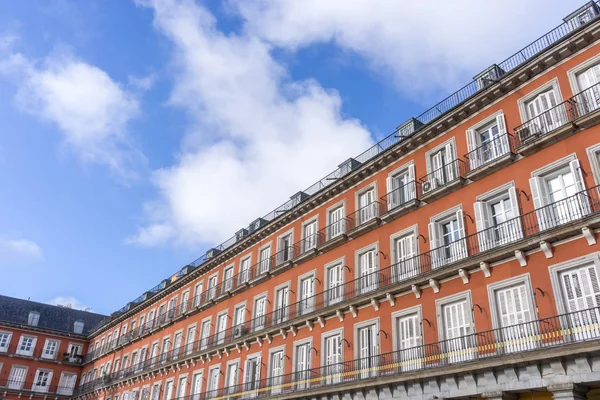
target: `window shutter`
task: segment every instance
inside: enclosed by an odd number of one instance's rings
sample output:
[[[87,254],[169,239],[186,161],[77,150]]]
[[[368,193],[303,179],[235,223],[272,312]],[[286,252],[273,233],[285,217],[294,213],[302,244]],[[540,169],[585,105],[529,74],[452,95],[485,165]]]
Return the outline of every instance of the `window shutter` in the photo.
[[[486,203],[478,201],[474,203],[474,208],[476,225],[478,233],[478,238],[480,250],[483,251],[487,250],[492,247],[492,237],[487,229],[491,227],[491,222],[489,218],[487,205]]]
[[[428,230],[430,245],[430,249],[432,250],[439,247],[439,245],[437,235],[437,223],[433,222],[432,222],[428,224]]]
[[[480,166],[480,162],[479,151],[475,151],[479,146],[477,138],[477,133],[474,129],[466,130],[467,142],[469,153],[469,157],[470,169],[474,169]]]
[[[256,382],[255,387],[258,388],[259,386],[260,381],[261,377],[261,373],[262,361],[261,356],[258,356],[255,360],[256,369],[255,370],[254,381]]]
[[[408,193],[409,195],[407,200],[412,200],[416,198],[416,194],[415,175],[415,168],[414,164],[410,163],[408,167],[408,183],[407,181],[408,189]]]
[[[534,206],[536,210],[536,214],[538,221],[540,230],[546,230],[550,225],[549,210],[542,208],[549,203],[547,192],[546,183],[542,178],[538,177],[534,177],[529,180],[531,189]]]
[[[393,186],[393,179],[395,179],[391,176],[389,176],[386,178],[386,182],[387,192],[389,194],[393,192],[395,188]]]
[[[406,260],[411,258],[415,256],[416,254],[416,245],[414,235],[410,235],[406,237],[405,236],[404,242],[405,240],[404,249],[404,259]]]
[[[587,195],[585,183],[581,168],[580,167],[580,163],[578,159],[577,159],[570,162],[569,165],[571,172],[575,182],[576,189],[578,193],[576,199],[582,214],[586,215],[590,213],[591,211],[589,200]]]
[[[515,240],[523,238],[523,234],[520,216],[520,210],[516,190],[517,189],[513,186],[508,189],[509,198],[514,212],[515,217],[510,224],[510,240]]]
[[[466,237],[463,212],[462,210],[458,210],[456,213],[457,222],[459,237],[458,253],[458,258],[462,258],[466,257],[467,253]]]
[[[501,153],[495,156],[500,156],[509,153],[510,149],[510,146],[508,138],[506,126],[505,117],[503,113],[496,116],[496,121],[498,128],[500,137],[498,138],[499,142]]]
[[[454,156],[453,147],[451,143],[447,143],[445,147],[446,161],[446,167],[447,177],[448,181],[452,181],[457,177],[458,173],[457,167],[458,167],[457,161],[456,161]]]

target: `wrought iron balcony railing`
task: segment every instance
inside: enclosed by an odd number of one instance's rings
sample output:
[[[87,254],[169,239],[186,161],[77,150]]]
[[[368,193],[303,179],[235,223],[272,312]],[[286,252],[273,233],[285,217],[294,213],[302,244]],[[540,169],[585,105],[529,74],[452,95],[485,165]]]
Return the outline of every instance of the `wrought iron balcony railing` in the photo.
[[[393,190],[385,195],[381,197],[381,214],[387,213],[395,209],[403,207],[408,203],[412,201],[417,199],[417,187],[420,186],[420,182],[411,181]]]
[[[590,216],[600,214],[600,186],[596,186],[489,228],[466,236],[458,240],[398,262],[374,272],[346,282],[289,305],[244,322],[218,333],[202,338],[194,343],[183,346],[185,353],[167,353],[141,362],[105,377],[103,381],[97,380],[82,385],[78,390],[83,393],[106,383],[133,376],[139,373],[173,361],[173,354],[178,358],[209,351],[225,343],[231,343],[281,327],[286,328],[293,322],[329,308],[337,307],[339,303],[353,301],[362,296],[370,296],[377,292],[383,292],[412,278],[423,277],[441,268],[449,267],[471,257],[493,251],[497,251],[508,245],[516,243],[523,239],[533,238],[545,231],[578,221]],[[540,224],[540,217],[544,222]]]
[[[512,153],[511,145],[514,141],[511,134],[505,133],[493,139],[481,144],[481,145],[465,155],[465,159],[470,172],[476,170],[505,156]]]
[[[459,159],[455,159],[429,173],[420,179],[421,194],[420,197],[424,197],[445,187],[448,187],[463,179],[467,170],[466,166],[463,160]]]
[[[33,396],[39,395],[45,397],[49,395],[66,396],[71,396],[74,391],[74,386],[69,386],[53,384],[43,379],[39,379],[36,381],[25,381],[24,379],[12,378],[0,379],[0,390],[3,392],[23,392]],[[73,385],[76,383],[73,380]]]

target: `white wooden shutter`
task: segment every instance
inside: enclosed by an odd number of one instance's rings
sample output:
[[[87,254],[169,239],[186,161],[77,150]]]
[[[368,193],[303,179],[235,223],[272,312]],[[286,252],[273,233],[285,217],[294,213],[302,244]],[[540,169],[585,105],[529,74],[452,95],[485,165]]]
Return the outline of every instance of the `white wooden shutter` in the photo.
[[[496,291],[499,307],[499,314],[501,326],[504,327],[523,323],[531,321],[532,313],[530,307],[526,286],[523,284]]]
[[[395,190],[393,180],[394,182],[394,178],[392,176],[388,176],[386,179],[386,183],[387,193],[389,194],[393,192]],[[390,197],[394,197],[392,196],[387,196]]]
[[[474,203],[474,208],[476,225],[478,232],[478,236],[479,246],[481,251],[485,251],[493,247],[493,241],[492,236],[490,230],[487,229],[491,227],[491,221],[489,217],[488,207],[486,203],[478,201]]]
[[[255,373],[254,375],[255,387],[258,388],[260,382],[261,376],[261,372],[262,360],[261,356],[258,356],[255,360]]]
[[[408,197],[407,195],[407,200],[412,200],[416,198],[416,194],[415,173],[415,167],[413,163],[411,163],[408,167],[408,181],[407,183],[408,187],[407,191]]]
[[[431,168],[432,170],[428,176],[428,180],[431,184],[432,190],[445,183],[443,180],[443,171],[441,170],[442,166],[442,156],[441,152],[438,152],[432,156],[431,161]]]
[[[549,204],[549,200],[547,192],[546,182],[540,177],[534,177],[529,180],[534,206],[536,210],[536,214],[538,221],[540,230],[544,230],[550,227],[551,221],[549,217],[549,210],[543,207]]]
[[[579,160],[575,159],[569,163],[570,169],[575,182],[575,186],[578,193],[576,197],[576,203],[579,207],[583,215],[590,214],[591,210],[584,179]]]
[[[500,148],[501,152],[495,155],[498,156],[503,155],[508,153],[510,149],[510,144],[509,144],[504,114],[502,113],[496,116],[496,121],[499,133],[499,140],[498,138],[499,143],[495,145],[496,148]]]
[[[477,135],[478,135],[476,131],[471,129],[466,130],[467,142],[469,153],[469,161],[471,169],[475,169],[481,165],[479,151],[478,149],[479,145],[479,141]]]
[[[19,367],[13,366],[10,373],[8,385],[9,388],[14,388],[18,389],[22,388],[22,386],[25,380],[26,374],[26,368]]]
[[[417,315],[409,315],[403,317],[399,319],[399,330],[400,338],[399,349],[404,350],[412,348],[420,345],[419,323],[418,320]]]
[[[509,198],[511,203],[511,205],[514,211],[514,218],[510,224],[510,240],[517,240],[522,238],[523,234],[520,216],[520,212],[517,193],[516,192],[516,188],[513,186],[508,189]]]
[[[445,147],[446,163],[446,169],[448,181],[449,182],[455,179],[457,176],[458,170],[457,172],[458,165],[455,161],[452,144],[448,142]]]
[[[464,218],[462,209],[456,212],[457,223],[459,236],[460,239],[456,245],[457,255],[459,259],[467,256],[467,250],[466,235],[464,223]]]

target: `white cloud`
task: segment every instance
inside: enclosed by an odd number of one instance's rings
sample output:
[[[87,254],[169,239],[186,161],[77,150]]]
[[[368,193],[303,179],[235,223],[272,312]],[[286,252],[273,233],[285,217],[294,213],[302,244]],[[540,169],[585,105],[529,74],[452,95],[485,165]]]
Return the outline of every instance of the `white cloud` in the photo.
[[[41,247],[33,241],[22,239],[12,239],[0,238],[0,261],[8,261],[12,262],[23,261],[37,261],[43,259],[43,251]]]
[[[71,296],[58,296],[45,302],[46,304],[57,305],[74,309],[81,310],[85,310],[90,311],[91,309],[76,298]]]
[[[486,67],[499,62],[560,23],[561,19],[583,2],[568,2],[556,0],[506,0],[499,3],[477,0],[429,1],[348,0],[254,0],[230,0],[233,8],[239,11],[245,20],[246,31],[278,46],[293,50],[313,44],[331,42],[343,49],[360,55],[377,70],[391,77],[404,94],[416,98],[429,97],[438,90],[453,91]]]
[[[193,120],[175,165],[154,172],[154,181],[159,191],[159,197],[147,206],[148,224],[129,240],[146,246],[173,241],[191,244],[219,242],[285,201],[287,197],[313,183],[351,155],[359,153],[373,143],[369,133],[357,120],[344,118],[341,114],[341,101],[336,91],[326,90],[314,81],[291,81],[282,65],[273,58],[271,46],[255,37],[222,32],[217,29],[215,18],[205,9],[189,1],[156,0],[142,3],[153,8],[155,27],[173,43],[174,82],[171,103],[188,111]]]
[[[62,135],[65,143],[83,162],[106,165],[121,178],[128,180],[136,177],[136,170],[145,160],[143,156],[135,147],[127,130],[128,123],[139,114],[139,103],[135,96],[126,90],[103,70],[81,60],[64,50],[57,50],[40,62],[32,61],[22,54],[11,50],[12,46],[5,44],[3,52],[0,47],[0,76],[3,75],[18,87],[16,100],[21,109],[28,113],[55,124]],[[4,43],[11,43],[15,41],[5,39]]]
[[[128,76],[128,81],[129,85],[140,90],[146,91],[151,89],[156,81],[157,77],[155,73],[151,73],[144,76],[136,76],[132,75]]]

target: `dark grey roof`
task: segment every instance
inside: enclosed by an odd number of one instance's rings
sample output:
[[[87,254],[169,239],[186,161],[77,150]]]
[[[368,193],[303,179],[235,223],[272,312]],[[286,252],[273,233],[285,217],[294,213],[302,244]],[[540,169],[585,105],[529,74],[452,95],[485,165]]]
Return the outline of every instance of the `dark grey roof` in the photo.
[[[84,323],[83,331],[83,335],[87,335],[109,318],[104,315],[64,307],[46,304],[0,295],[0,323],[5,322],[15,324],[28,325],[29,312],[37,312],[40,314],[37,326],[38,328],[51,330],[64,333],[74,333],[74,321],[80,321]]]

